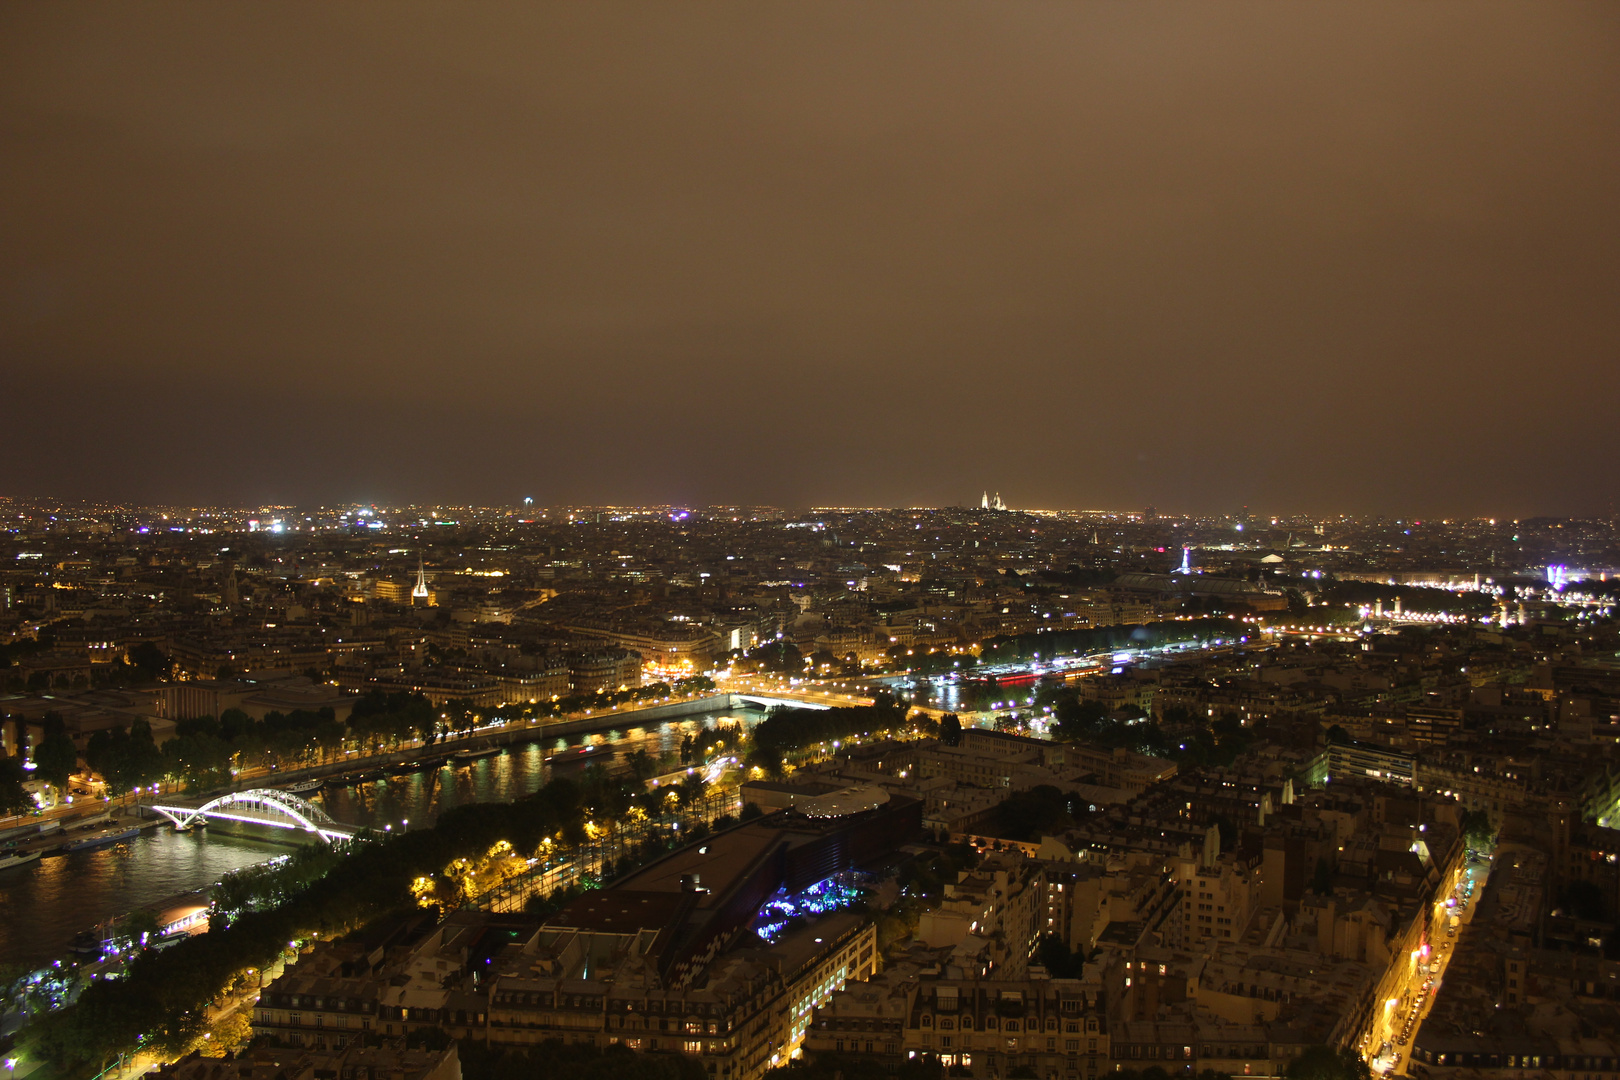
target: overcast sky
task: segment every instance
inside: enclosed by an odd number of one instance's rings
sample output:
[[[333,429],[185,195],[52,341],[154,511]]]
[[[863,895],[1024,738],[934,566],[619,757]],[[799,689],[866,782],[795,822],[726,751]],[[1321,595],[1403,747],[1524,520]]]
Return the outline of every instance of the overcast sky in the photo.
[[[919,2],[364,4],[4,4],[0,17],[0,494],[186,501],[760,502],[906,505],[968,503],[989,487],[1017,506],[1453,514],[1608,513],[1620,464],[1620,4]]]

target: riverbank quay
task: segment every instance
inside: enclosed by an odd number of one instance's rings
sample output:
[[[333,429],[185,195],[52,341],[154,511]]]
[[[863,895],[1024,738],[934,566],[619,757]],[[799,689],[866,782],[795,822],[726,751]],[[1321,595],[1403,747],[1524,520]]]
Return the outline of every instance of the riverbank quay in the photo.
[[[296,769],[258,770],[238,774],[231,785],[201,793],[210,797],[258,787],[285,787],[313,780],[330,780],[350,773],[410,764],[424,757],[445,757],[513,746],[550,738],[566,738],[637,726],[678,717],[739,708],[736,694],[715,693],[636,708],[609,708],[563,718],[537,718],[524,721],[510,721],[461,736],[416,743],[378,754],[345,756],[341,759]]]
[[[449,755],[517,744],[545,737],[569,737],[623,727],[619,720],[634,717],[636,723],[738,707],[736,695],[725,692],[701,691],[695,694],[646,705],[610,706],[557,717],[514,720],[430,742],[416,741],[374,754],[348,753],[333,759],[294,768],[250,768],[235,773],[231,784],[189,794],[219,795],[259,787],[281,787],[309,780],[328,780],[348,772],[409,764],[425,755]],[[164,781],[117,797],[66,803],[31,813],[0,818],[0,844],[62,825],[69,828],[81,815],[133,807],[154,795],[182,794],[186,785],[172,781]]]
[[[0,856],[24,856],[37,854],[43,857],[77,850],[99,834],[129,830],[144,830],[157,828],[164,822],[141,816],[141,808],[117,806],[69,822],[66,827],[15,839],[0,848]]]
[[[256,788],[284,788],[312,781],[328,782],[350,774],[410,765],[422,760],[461,755],[525,744],[544,739],[567,738],[629,728],[686,716],[751,707],[734,694],[722,691],[640,707],[611,707],[566,717],[509,721],[460,736],[443,738],[430,742],[419,741],[375,754],[355,754],[299,768],[243,770],[234,776],[231,784],[189,794],[210,798]],[[155,794],[180,793],[180,784],[163,784],[158,791],[135,792],[99,805],[101,809],[135,808],[136,815],[145,819],[144,804]]]

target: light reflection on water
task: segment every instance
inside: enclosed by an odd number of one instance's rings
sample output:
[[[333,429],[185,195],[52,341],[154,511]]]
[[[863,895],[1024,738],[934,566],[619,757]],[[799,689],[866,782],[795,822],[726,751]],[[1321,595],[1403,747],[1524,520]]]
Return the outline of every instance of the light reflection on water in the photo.
[[[351,786],[324,789],[317,800],[336,821],[380,829],[387,825],[397,828],[406,820],[414,827],[431,824],[445,809],[473,802],[508,801],[533,793],[552,775],[577,775],[593,762],[617,760],[644,748],[651,756],[678,750],[682,737],[719,721],[743,719],[750,728],[763,713],[731,711],[700,714],[644,727],[636,726],[567,739],[553,738],[515,745],[496,756],[477,759],[467,764],[418,771]]]
[[[201,832],[179,833],[165,827],[142,832],[138,838],[102,849],[50,857],[0,873],[0,960],[35,965],[58,956],[76,934],[107,917],[121,914],[216,881],[229,870],[256,863],[291,850],[285,845],[243,836]]]
[[[110,918],[214,882],[227,872],[289,851],[275,830],[233,826],[230,831],[217,826],[180,834],[167,827],[146,830],[136,839],[107,848],[51,857],[0,873],[0,962],[42,963],[60,956],[75,934]],[[641,727],[520,744],[462,766],[410,773],[364,784],[327,789],[311,797],[340,822],[379,829],[408,819],[413,827],[429,825],[444,809],[472,802],[511,800],[536,791],[551,774],[577,773],[592,761],[646,749],[652,756],[677,749],[683,736],[723,719],[742,719],[750,726],[764,715],[757,712],[717,711]],[[561,752],[566,757],[548,768],[544,759]]]

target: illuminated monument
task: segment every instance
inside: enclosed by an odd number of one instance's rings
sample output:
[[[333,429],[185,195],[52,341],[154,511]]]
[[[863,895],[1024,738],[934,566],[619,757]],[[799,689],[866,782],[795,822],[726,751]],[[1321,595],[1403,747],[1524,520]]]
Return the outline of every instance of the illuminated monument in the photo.
[[[417,580],[411,594],[413,606],[419,604],[425,605],[429,598],[429,593],[425,579],[425,566],[419,553],[419,568]]]
[[[1183,558],[1180,566],[1171,572],[1177,574],[1190,575],[1193,571],[1190,565],[1190,555],[1191,549],[1190,545],[1183,545]]]
[[[993,500],[988,492],[984,492],[981,498],[981,509],[988,510],[1006,511],[1007,508],[998,492]]]

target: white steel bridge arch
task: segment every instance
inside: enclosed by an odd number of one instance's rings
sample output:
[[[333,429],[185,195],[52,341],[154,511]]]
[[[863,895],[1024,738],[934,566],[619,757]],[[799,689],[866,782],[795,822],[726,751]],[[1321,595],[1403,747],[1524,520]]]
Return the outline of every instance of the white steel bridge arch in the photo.
[[[338,823],[319,807],[296,795],[275,789],[251,789],[221,796],[196,807],[172,805],[153,805],[153,809],[168,818],[178,830],[184,830],[209,819],[231,820],[316,834],[326,841],[351,839],[357,830]]]

